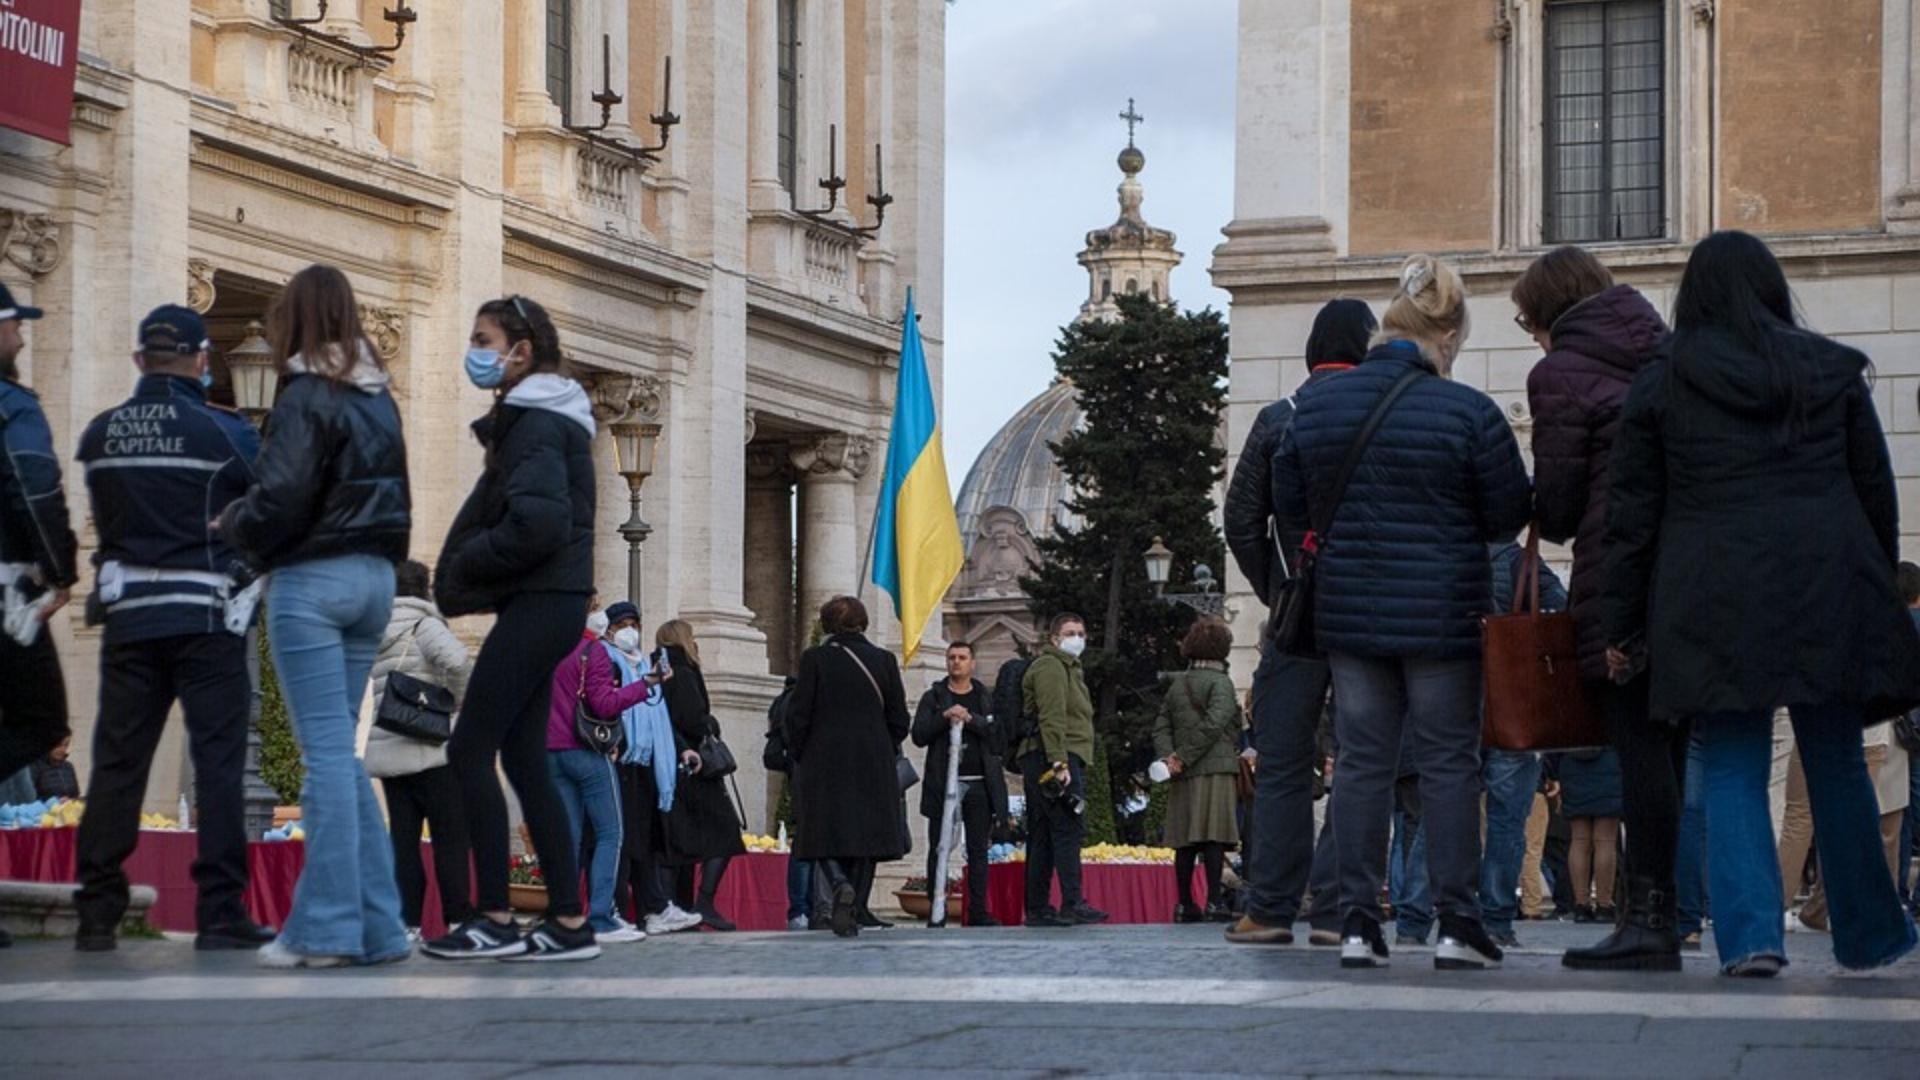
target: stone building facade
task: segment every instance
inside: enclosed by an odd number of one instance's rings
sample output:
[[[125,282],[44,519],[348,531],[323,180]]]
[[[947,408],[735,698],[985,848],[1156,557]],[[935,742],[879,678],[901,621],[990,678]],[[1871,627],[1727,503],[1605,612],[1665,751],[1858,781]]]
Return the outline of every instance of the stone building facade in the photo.
[[[1912,0],[1499,0],[1438,4],[1417,0],[1244,0],[1240,5],[1235,212],[1210,266],[1214,282],[1232,294],[1232,356],[1228,446],[1236,455],[1258,410],[1305,379],[1303,348],[1314,311],[1328,298],[1352,295],[1383,305],[1404,253],[1427,250],[1454,258],[1468,280],[1473,331],[1454,374],[1493,395],[1528,442],[1525,379],[1540,353],[1514,323],[1508,289],[1533,256],[1561,242],[1583,243],[1666,312],[1692,244],[1716,228],[1739,228],[1764,236],[1782,259],[1808,325],[1863,349],[1875,362],[1874,395],[1899,477],[1905,556],[1920,556],[1920,69],[1920,16]],[[1264,612],[1236,572],[1230,579],[1238,641],[1252,643]],[[1233,665],[1243,678],[1254,669],[1251,643]]]
[[[740,755],[750,824],[764,827],[768,792],[756,779],[765,710],[804,640],[805,612],[831,593],[853,591],[888,427],[905,288],[915,286],[935,385],[941,372],[945,5],[919,0],[414,0],[410,3],[306,0],[90,0],[83,9],[71,148],[0,130],[0,278],[49,317],[31,327],[22,365],[65,449],[92,415],[131,392],[133,327],[152,305],[185,299],[207,314],[219,349],[237,348],[290,274],[316,260],[340,265],[354,283],[376,345],[393,369],[411,453],[416,557],[430,563],[482,460],[466,425],[489,404],[461,375],[471,313],[486,299],[519,292],[547,304],[604,420],[641,417],[661,424],[656,468],[643,493],[654,530],[643,550],[644,621],[686,618],[697,627],[717,717]],[[602,423],[597,570],[604,601],[628,593],[627,490]],[[98,633],[82,627],[77,602],[56,620],[84,776],[97,683]],[[171,807],[182,789],[180,735],[175,724],[148,792],[153,808]],[[79,469],[67,473],[83,546],[94,542]],[[868,587],[879,639],[898,642],[886,604]],[[388,9],[415,13],[398,50],[374,51],[395,40]],[[487,621],[466,619],[458,629],[476,644]],[[657,122],[678,113],[663,149]],[[879,229],[872,201],[890,194]]]

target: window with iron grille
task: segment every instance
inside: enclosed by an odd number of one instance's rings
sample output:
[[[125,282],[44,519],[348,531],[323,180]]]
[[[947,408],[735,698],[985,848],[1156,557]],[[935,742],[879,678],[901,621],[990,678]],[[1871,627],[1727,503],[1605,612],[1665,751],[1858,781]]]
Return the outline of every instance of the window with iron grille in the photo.
[[[571,48],[572,40],[571,0],[546,0],[546,83],[550,98],[561,107],[563,123],[571,123],[572,87]]]
[[[1545,240],[1551,244],[1658,238],[1665,235],[1665,5],[1663,0],[1564,0],[1546,6],[1546,118],[1544,148]]]
[[[797,160],[798,54],[798,0],[778,0],[776,12],[777,32],[777,86],[778,173],[781,183],[790,192],[795,191]]]

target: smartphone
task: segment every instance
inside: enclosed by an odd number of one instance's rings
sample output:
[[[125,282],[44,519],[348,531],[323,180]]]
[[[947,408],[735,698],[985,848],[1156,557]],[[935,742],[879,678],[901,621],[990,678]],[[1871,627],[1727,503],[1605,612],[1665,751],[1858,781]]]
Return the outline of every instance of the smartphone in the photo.
[[[1644,633],[1636,633],[1624,641],[1612,646],[1627,657],[1628,665],[1623,673],[1613,676],[1612,681],[1617,685],[1626,685],[1642,675],[1646,671],[1648,663],[1648,655]]]
[[[663,680],[671,676],[672,672],[670,658],[663,647],[656,649],[654,656],[654,668]]]

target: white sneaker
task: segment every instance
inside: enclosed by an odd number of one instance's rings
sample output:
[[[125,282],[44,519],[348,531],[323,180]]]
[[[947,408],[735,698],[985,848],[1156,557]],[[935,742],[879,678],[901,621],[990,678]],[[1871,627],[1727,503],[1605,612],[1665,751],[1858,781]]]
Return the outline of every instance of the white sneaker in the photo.
[[[790,931],[805,931],[810,929],[809,920],[804,916],[800,916],[789,919],[787,929]]]
[[[423,941],[423,933],[419,927],[408,927],[405,933],[410,944],[417,946]]]
[[[604,943],[623,943],[644,941],[647,936],[646,932],[615,915],[615,928],[608,930],[595,932],[597,940]]]
[[[343,956],[301,954],[288,949],[278,938],[259,948],[256,954],[257,963],[262,967],[278,969],[323,968],[345,967],[351,964],[351,959]]]
[[[650,935],[663,935],[688,930],[698,926],[702,920],[699,915],[686,911],[671,903],[662,912],[648,916],[646,920],[646,932]]]

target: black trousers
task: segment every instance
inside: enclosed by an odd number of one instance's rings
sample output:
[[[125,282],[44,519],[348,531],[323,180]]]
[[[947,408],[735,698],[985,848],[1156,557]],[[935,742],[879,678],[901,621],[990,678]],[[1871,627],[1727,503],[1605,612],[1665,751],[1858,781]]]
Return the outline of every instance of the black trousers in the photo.
[[[552,680],[556,668],[581,641],[588,599],[580,594],[537,592],[517,594],[498,607],[496,623],[483,644],[470,678],[459,723],[448,745],[449,760],[458,778],[475,858],[478,909],[484,912],[508,912],[509,827],[504,797],[495,773],[496,758],[516,794],[549,891],[549,914],[560,918],[582,914],[580,879],[571,825],[552,780],[547,761],[546,735]]]
[[[1074,811],[1071,797],[1084,794],[1085,763],[1076,755],[1069,756],[1070,779],[1066,796],[1059,799],[1047,798],[1041,791],[1040,780],[1048,769],[1045,752],[1032,751],[1020,759],[1027,798],[1027,824],[1026,911],[1037,912],[1050,909],[1051,880],[1058,874],[1063,911],[1073,909],[1083,903],[1081,849],[1086,827],[1083,815]]]
[[[243,899],[247,880],[247,838],[244,825],[243,779],[251,686],[247,673],[246,639],[222,632],[107,645],[102,651],[100,702],[86,806],[76,841],[79,889],[74,899],[82,922],[95,926],[118,924],[128,906],[129,884],[122,867],[137,845],[140,813],[154,755],[174,701],[182,704],[189,736],[198,818],[198,855],[190,870],[197,887],[196,923],[203,931],[245,918]]]
[[[32,645],[21,647],[10,636],[0,635],[0,779],[5,779],[39,759],[69,735],[67,701],[61,668],[50,630],[43,629]]]
[[[421,823],[430,825],[435,879],[439,887],[442,916],[449,929],[473,917],[470,845],[457,781],[450,766],[440,766],[410,775],[381,778],[388,811],[395,866],[405,926],[420,927],[426,887],[425,869],[421,857]]]
[[[964,823],[967,879],[967,910],[970,916],[988,914],[988,851],[991,840],[992,818],[991,806],[984,780],[963,781],[959,810],[960,821]],[[933,816],[928,823],[928,866],[929,896],[939,895],[933,883],[944,883],[946,868],[935,865],[939,854],[941,819]]]
[[[659,822],[657,807],[658,789],[649,766],[622,764],[616,767],[620,778],[623,821],[623,847],[615,885],[615,910],[626,911],[631,906],[637,922],[665,910],[671,899],[665,887],[659,865],[656,829]]]
[[[1691,724],[1657,721],[1650,717],[1650,679],[1645,674],[1622,687],[1607,681],[1600,689],[1600,697],[1620,761],[1622,784],[1622,819],[1626,837],[1623,861],[1626,876],[1649,878],[1669,899],[1675,895],[1675,869]]]

